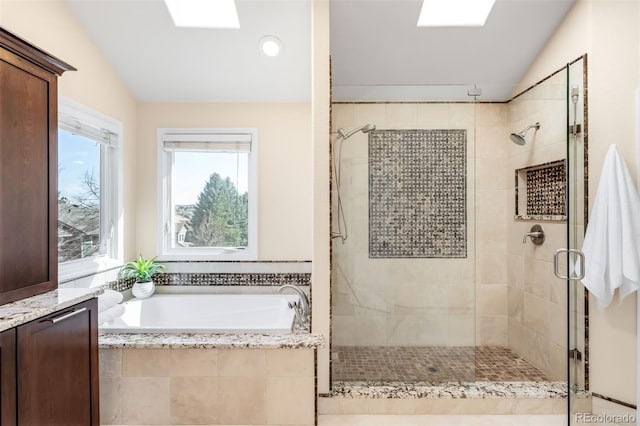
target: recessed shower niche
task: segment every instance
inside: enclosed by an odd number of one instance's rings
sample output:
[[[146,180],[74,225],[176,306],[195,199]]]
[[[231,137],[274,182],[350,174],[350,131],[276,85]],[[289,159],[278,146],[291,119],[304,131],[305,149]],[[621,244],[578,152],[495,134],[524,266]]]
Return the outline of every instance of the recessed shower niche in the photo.
[[[533,220],[566,221],[566,160],[559,160],[515,170],[515,220]]]

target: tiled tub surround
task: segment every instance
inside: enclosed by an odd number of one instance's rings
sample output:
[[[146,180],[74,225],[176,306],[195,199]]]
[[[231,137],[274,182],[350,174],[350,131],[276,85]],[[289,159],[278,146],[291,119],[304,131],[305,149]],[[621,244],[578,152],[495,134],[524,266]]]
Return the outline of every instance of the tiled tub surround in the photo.
[[[93,288],[89,289],[61,289],[55,290],[0,306],[0,332],[17,326],[85,301],[97,296],[102,293],[102,289],[98,288]]]
[[[260,425],[313,425],[315,420],[314,348],[294,349],[201,349],[196,347],[178,349],[172,348],[154,349],[100,348],[100,403],[102,424],[172,425],[176,424],[207,425],[223,424]]]
[[[216,262],[206,261],[171,261],[162,263],[165,267],[164,272],[169,276],[162,283],[170,285],[172,281],[179,285],[206,285],[210,284],[221,285],[232,285],[239,280],[247,285],[276,285],[287,277],[295,282],[308,282],[310,279],[311,261],[257,261],[253,262],[235,261]],[[133,281],[118,279],[119,267],[59,282],[59,288],[84,288],[102,286],[106,284],[109,288],[125,290],[131,287]],[[206,278],[196,278],[206,274]],[[173,276],[180,273],[181,277]],[[194,278],[190,278],[192,274]]]
[[[178,424],[310,425],[315,423],[315,349],[324,345],[324,337],[310,333],[296,325],[294,332],[289,334],[213,333],[199,334],[191,333],[99,334],[101,370],[101,417],[103,424],[139,424],[143,425]],[[188,291],[193,292],[274,293],[275,286],[309,282],[309,273],[290,274],[280,273],[221,274],[189,273],[164,273],[157,288],[158,293]],[[170,285],[174,278],[181,285]]]
[[[286,284],[306,286],[310,286],[311,278],[311,273],[230,273],[194,272],[168,272],[157,274],[154,278],[155,286],[252,286],[257,287],[278,286]],[[81,286],[92,287],[99,286],[122,292],[131,289],[135,279],[118,279],[116,270],[111,270],[107,273],[102,273],[76,280],[68,285],[62,284],[63,287]],[[105,280],[105,274],[111,279]]]

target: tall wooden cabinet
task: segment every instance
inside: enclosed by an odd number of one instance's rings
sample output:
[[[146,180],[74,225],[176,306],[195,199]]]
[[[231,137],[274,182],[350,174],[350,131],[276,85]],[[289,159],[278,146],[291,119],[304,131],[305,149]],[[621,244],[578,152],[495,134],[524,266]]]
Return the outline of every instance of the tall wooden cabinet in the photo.
[[[0,27],[0,305],[55,289],[57,285],[57,77],[74,68],[5,30]]]
[[[37,295],[57,288],[57,122],[57,77],[74,68],[0,27],[0,305]],[[47,425],[94,426],[99,425],[97,318],[97,302],[95,298],[0,332],[0,426],[43,426]]]

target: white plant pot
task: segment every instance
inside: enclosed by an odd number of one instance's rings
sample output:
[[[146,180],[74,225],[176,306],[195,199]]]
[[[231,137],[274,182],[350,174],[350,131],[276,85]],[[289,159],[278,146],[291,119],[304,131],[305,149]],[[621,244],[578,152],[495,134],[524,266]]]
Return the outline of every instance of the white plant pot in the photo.
[[[155,289],[155,285],[153,281],[145,282],[144,283],[136,282],[133,284],[132,291],[133,296],[137,298],[144,299],[150,297],[154,293]]]

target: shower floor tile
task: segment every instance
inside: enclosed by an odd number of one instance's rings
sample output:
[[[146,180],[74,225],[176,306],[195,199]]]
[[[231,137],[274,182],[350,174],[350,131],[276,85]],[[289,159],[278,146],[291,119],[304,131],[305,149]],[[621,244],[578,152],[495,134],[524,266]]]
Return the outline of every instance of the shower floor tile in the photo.
[[[493,346],[469,347],[447,347],[431,346],[427,347],[335,346],[332,349],[332,372],[334,381],[345,382],[359,381],[372,382],[430,382],[475,381],[507,382],[512,381],[549,381],[545,374],[519,356],[508,348]]]

